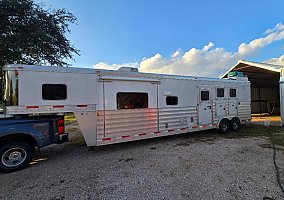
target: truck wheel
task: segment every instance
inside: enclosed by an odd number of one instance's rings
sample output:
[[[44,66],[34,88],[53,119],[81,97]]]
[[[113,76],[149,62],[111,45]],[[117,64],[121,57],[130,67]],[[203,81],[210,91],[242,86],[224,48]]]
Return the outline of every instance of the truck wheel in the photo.
[[[32,159],[34,155],[34,146],[26,142],[10,142],[0,147],[0,171],[3,172],[7,173],[20,170],[24,168],[29,164]]]
[[[232,131],[236,131],[239,130],[240,126],[241,126],[240,122],[238,118],[233,118],[230,123],[230,127]]]
[[[227,133],[229,130],[230,124],[228,120],[226,119],[222,119],[220,123],[219,124],[219,131],[222,133]]]

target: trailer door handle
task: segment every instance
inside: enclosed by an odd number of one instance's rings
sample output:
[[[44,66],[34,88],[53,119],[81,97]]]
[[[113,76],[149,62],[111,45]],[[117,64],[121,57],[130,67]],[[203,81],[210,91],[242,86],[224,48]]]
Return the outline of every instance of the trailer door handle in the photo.
[[[209,109],[211,109],[211,106],[208,106]]]

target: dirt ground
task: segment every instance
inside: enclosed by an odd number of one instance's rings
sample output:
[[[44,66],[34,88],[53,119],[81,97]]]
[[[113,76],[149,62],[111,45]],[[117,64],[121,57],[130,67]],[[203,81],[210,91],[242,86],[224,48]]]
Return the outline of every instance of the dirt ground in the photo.
[[[0,174],[0,199],[137,199],[218,199],[284,199],[276,178],[276,173],[273,161],[273,151],[269,138],[265,136],[254,136],[248,137],[243,134],[256,128],[245,125],[240,133],[230,133],[226,136],[213,131],[206,131],[146,140],[99,147],[92,151],[88,151],[76,124],[70,124],[67,129],[70,133],[72,141],[61,145],[55,145],[42,149],[41,155],[37,153],[37,158],[34,163],[24,170],[8,174]],[[283,146],[277,146],[276,161],[279,168],[281,181],[284,185],[284,150]],[[259,127],[256,132],[267,130]],[[279,134],[283,134],[280,130]]]

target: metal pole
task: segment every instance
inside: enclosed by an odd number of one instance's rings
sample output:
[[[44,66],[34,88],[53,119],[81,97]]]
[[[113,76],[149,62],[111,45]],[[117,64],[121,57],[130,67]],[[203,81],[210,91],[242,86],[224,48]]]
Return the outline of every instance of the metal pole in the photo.
[[[281,118],[281,122],[280,126],[283,127],[284,123],[284,68],[282,68],[280,74],[279,88],[280,98],[280,110]]]

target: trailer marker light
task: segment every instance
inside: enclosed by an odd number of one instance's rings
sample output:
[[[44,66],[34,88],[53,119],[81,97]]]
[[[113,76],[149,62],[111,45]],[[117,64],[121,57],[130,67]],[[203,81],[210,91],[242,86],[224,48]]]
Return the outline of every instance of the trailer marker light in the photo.
[[[77,105],[77,107],[87,107],[87,105]]]
[[[121,136],[121,138],[129,138],[131,136]]]
[[[217,124],[212,124],[212,126],[217,126]]]
[[[111,138],[102,138],[102,141],[106,141],[111,140]]]
[[[147,133],[143,133],[139,134],[139,136],[145,136],[146,134]]]
[[[197,126],[192,126],[192,128],[197,128],[199,126],[195,125]]]
[[[53,106],[53,108],[63,108],[65,106],[63,105],[55,105],[57,106]]]
[[[188,128],[182,128],[179,130],[186,130]]]
[[[26,106],[27,109],[34,108],[39,108],[39,106]]]
[[[175,130],[173,129],[169,129],[168,132],[173,132]]]

